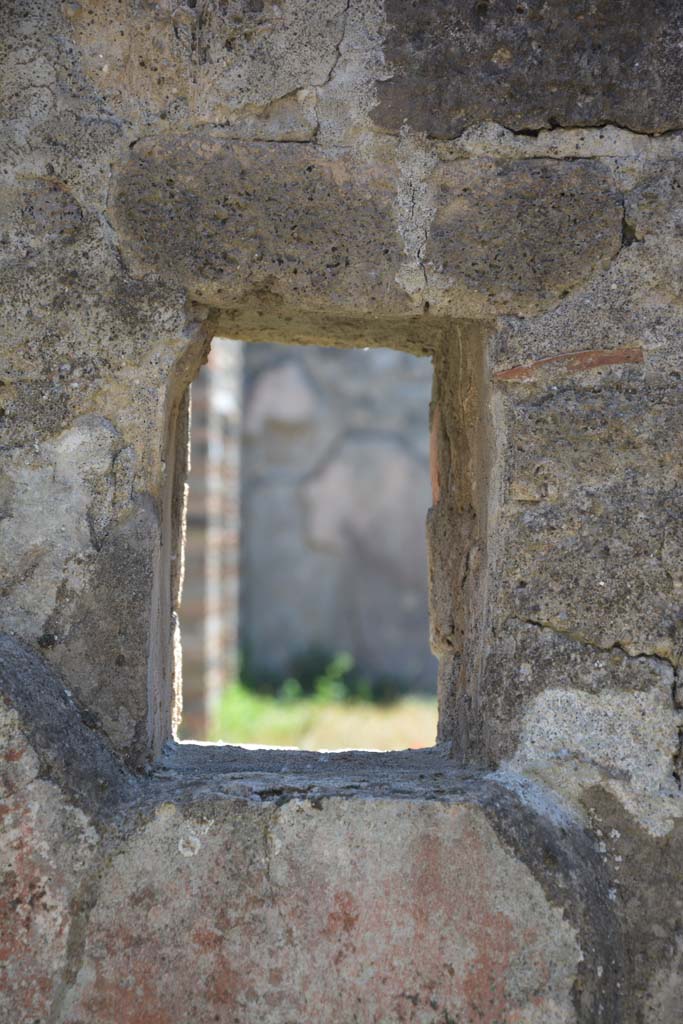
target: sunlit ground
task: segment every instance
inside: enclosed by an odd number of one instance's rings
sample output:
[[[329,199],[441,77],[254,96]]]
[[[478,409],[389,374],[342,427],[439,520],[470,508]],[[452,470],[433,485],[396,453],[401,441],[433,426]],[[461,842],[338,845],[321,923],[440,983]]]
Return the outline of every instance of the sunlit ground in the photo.
[[[312,749],[364,748],[369,749],[400,749],[430,746],[436,741],[437,707],[435,697],[405,696],[390,702],[377,702],[356,697],[338,699],[328,693],[317,693],[309,696],[265,695],[253,692],[240,683],[235,683],[226,689],[218,706],[209,737],[211,741],[290,746]]]

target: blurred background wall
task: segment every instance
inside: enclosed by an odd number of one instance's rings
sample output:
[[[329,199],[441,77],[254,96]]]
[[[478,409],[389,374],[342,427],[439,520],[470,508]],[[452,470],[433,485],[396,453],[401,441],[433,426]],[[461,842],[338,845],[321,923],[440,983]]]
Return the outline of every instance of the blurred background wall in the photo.
[[[430,361],[390,350],[357,350],[242,343],[216,339],[208,364],[192,387],[192,429],[185,584],[181,615],[183,647],[184,735],[201,738],[206,733],[218,692],[238,675],[238,651],[243,679],[272,692],[291,675],[307,685],[340,651],[352,656],[354,677],[367,681],[375,691],[435,694],[437,665],[428,645],[427,575],[425,517],[430,504],[428,417],[432,370]]]

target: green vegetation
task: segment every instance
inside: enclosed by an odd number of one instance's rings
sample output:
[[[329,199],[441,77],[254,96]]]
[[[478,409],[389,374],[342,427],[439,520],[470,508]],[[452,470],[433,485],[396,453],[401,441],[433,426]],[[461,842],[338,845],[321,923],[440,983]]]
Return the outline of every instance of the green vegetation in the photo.
[[[436,699],[429,697],[402,695],[400,689],[386,681],[374,685],[354,673],[353,657],[342,652],[321,665],[319,657],[308,660],[308,672],[301,672],[301,678],[288,677],[275,688],[271,682],[237,681],[226,688],[217,709],[209,739],[229,742],[302,747],[312,749],[334,749],[348,747],[379,749],[398,749],[431,745],[436,735]],[[310,670],[317,663],[317,671]]]

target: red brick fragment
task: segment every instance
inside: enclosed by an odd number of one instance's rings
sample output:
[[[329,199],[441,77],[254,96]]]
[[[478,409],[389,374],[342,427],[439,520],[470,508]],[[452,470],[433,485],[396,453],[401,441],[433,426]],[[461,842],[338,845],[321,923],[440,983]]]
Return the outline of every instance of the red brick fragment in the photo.
[[[431,426],[430,429],[430,475],[433,505],[439,504],[441,485],[439,467],[439,442],[440,420],[440,408],[438,404],[433,407]]]
[[[630,364],[643,363],[644,358],[642,347],[621,347],[607,350],[583,350],[546,357],[525,365],[520,365],[496,372],[493,377],[497,380],[519,382],[535,381],[538,371],[547,367],[557,366],[567,372],[580,372],[607,365]]]

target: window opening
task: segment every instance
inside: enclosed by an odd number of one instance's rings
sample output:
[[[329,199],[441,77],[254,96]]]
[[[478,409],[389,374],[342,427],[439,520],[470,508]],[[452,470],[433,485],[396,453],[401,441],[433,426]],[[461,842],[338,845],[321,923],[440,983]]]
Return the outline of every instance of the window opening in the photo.
[[[180,612],[183,659],[183,715],[180,738],[323,749],[355,748],[398,749],[432,745],[436,732],[436,660],[429,650],[425,518],[430,502],[428,416],[432,369],[428,360],[392,350],[338,349],[214,339],[209,359],[192,386],[191,453],[185,551],[185,577]]]

